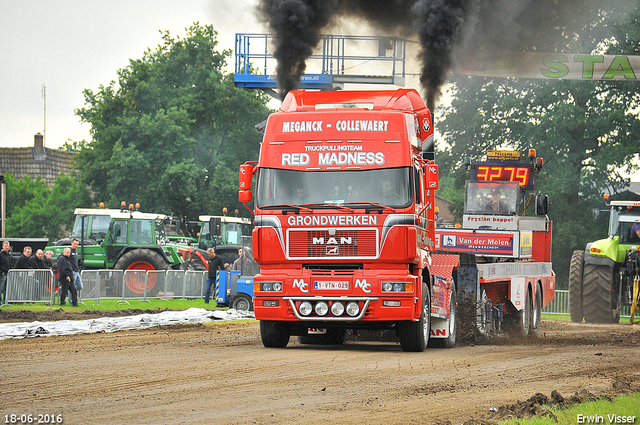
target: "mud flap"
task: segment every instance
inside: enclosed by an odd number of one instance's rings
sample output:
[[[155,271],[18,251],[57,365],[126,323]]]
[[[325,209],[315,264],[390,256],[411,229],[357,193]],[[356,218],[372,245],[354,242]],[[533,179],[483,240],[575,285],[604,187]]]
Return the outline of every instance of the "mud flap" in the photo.
[[[458,339],[467,343],[473,343],[476,341],[478,322],[482,316],[482,312],[480,308],[479,291],[479,279],[477,266],[472,264],[461,264],[457,270],[458,310],[458,325],[457,329],[458,335]]]

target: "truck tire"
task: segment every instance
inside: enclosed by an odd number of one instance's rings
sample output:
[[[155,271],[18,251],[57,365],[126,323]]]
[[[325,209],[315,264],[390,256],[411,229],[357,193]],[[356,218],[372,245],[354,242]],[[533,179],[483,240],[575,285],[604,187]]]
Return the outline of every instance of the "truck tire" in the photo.
[[[531,334],[533,314],[533,301],[530,287],[529,289],[528,287],[526,293],[525,305],[524,309],[519,311],[511,304],[509,305],[508,310],[509,314],[505,318],[506,325],[509,333],[516,336],[518,335],[522,337],[529,337]]]
[[[114,265],[114,269],[125,270],[167,270],[169,266],[162,255],[156,251],[145,249],[134,249],[123,254]],[[136,279],[126,280],[125,284],[134,294],[144,294],[144,283]],[[158,291],[155,276],[151,275],[147,283],[147,296],[155,296]]]
[[[456,343],[457,333],[457,298],[455,286],[452,277],[451,288],[450,307],[449,334],[448,338],[430,338],[429,343],[429,347],[442,348],[450,348],[454,347]]]
[[[290,333],[285,322],[275,321],[270,321],[260,320],[260,327],[261,339],[264,347],[271,348],[285,348],[290,340]]]
[[[535,305],[532,310],[532,318],[530,324],[530,337],[537,338],[540,332],[541,325],[542,303],[542,290],[541,285],[536,285]]]
[[[614,267],[607,265],[585,264],[583,276],[583,310],[585,321],[589,323],[617,323],[619,320],[619,313],[617,316],[617,321],[613,313],[615,304],[614,283],[615,276]]]
[[[423,296],[422,299],[422,307],[420,317],[418,321],[408,321],[398,323],[398,334],[401,346],[404,351],[417,352],[423,352],[429,343],[430,335],[431,311],[431,299],[427,284],[423,282],[422,289]]]
[[[245,294],[237,294],[233,299],[231,308],[240,311],[253,311],[253,306],[251,298]]]
[[[584,257],[584,251],[575,250],[572,255],[570,265],[569,280],[568,284],[569,292],[569,310],[571,321],[575,323],[581,323],[584,317],[583,310],[583,279]]]
[[[300,344],[328,345],[340,345],[345,342],[347,333],[346,329],[328,328],[326,334],[308,335],[304,335],[298,336],[298,340]]]

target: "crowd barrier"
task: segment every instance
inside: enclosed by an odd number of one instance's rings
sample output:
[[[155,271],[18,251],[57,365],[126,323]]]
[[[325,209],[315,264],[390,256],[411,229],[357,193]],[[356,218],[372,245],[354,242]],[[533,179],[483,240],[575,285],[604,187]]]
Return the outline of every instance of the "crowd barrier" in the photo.
[[[51,270],[34,270],[27,269],[23,270],[10,270],[7,275],[6,288],[6,297],[5,304],[24,302],[39,303],[47,303],[51,306],[54,302],[57,283]]]
[[[555,293],[554,299],[547,305],[543,311],[544,313],[557,314],[569,314],[569,290],[556,290]],[[621,317],[630,317],[630,306],[624,306],[621,311]]]
[[[81,275],[83,288],[78,292],[78,301],[94,300],[99,304],[100,299],[116,299],[123,303],[131,299],[147,300],[151,298],[163,299],[176,298],[204,298],[207,275],[207,271],[171,270],[162,271],[128,270],[82,270]],[[44,302],[53,305],[59,296],[58,283],[51,270],[10,270],[7,276],[7,304],[22,302]]]

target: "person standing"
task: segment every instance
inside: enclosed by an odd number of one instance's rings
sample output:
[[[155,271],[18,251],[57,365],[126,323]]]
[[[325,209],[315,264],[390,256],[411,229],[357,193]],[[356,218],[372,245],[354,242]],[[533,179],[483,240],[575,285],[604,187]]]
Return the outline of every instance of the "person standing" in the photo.
[[[45,253],[43,261],[45,265],[48,269],[53,269],[53,265],[52,260],[51,260],[54,254],[52,250],[49,250]]]
[[[79,239],[74,238],[71,243],[71,250],[70,259],[72,262],[74,270],[74,275],[75,287],[78,292],[83,288],[81,277],[81,271],[84,265],[83,260],[78,257],[77,249],[79,245]]]
[[[38,249],[34,255],[30,257],[28,263],[31,269],[46,269],[48,268],[45,264],[43,260],[44,254],[42,249]]]
[[[77,306],[77,291],[75,287],[73,278],[74,272],[72,262],[70,258],[71,248],[65,247],[62,254],[57,259],[59,277],[60,287],[60,305],[65,305],[67,292],[71,293],[71,306]]]
[[[2,245],[2,249],[0,252],[0,305],[6,304],[6,292],[7,276],[8,272],[12,267],[12,258],[10,254],[10,245],[9,241],[3,241]]]
[[[29,259],[31,256],[32,252],[32,248],[29,246],[25,246],[22,254],[18,259],[15,264],[15,269],[29,269],[31,268],[29,264]]]
[[[214,248],[210,248],[206,251],[209,256],[208,265],[208,274],[206,291],[205,296],[205,304],[208,304],[211,297],[211,292],[213,287],[214,298],[215,298],[216,288],[216,274],[218,270],[224,270],[224,262],[220,257],[216,255]]]

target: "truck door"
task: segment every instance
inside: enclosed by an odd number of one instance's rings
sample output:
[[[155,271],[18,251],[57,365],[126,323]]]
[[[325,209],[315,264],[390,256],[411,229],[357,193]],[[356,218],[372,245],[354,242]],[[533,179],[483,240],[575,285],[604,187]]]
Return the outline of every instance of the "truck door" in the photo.
[[[109,235],[107,247],[107,261],[109,265],[113,265],[118,257],[123,247],[127,245],[128,235],[128,220],[114,220],[109,227]]]

